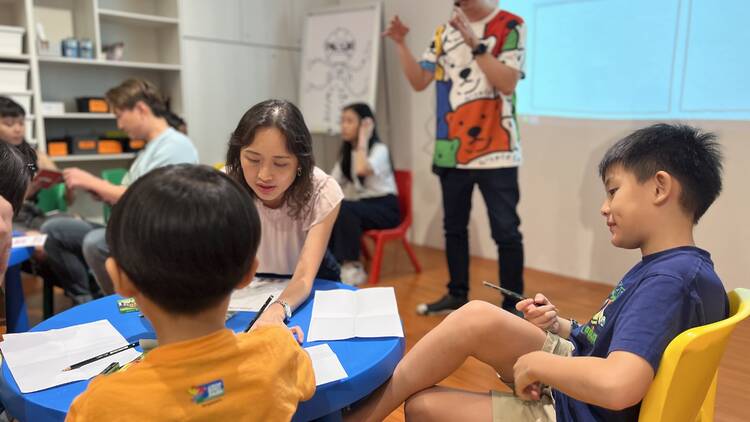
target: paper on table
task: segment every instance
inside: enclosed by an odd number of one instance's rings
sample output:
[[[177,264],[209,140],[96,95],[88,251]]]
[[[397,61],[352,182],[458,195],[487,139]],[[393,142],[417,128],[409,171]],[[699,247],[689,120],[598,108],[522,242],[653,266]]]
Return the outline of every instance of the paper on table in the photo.
[[[390,286],[381,288],[371,288],[354,291],[342,289],[326,291],[316,291],[308,336],[308,341],[347,339],[354,337],[403,337],[403,331],[396,302],[394,289]]]
[[[250,311],[255,312],[259,311],[262,306],[271,294],[274,298],[278,298],[282,291],[286,288],[289,283],[289,279],[264,279],[254,278],[250,284],[245,288],[233,291],[230,300],[228,311]]]
[[[25,236],[14,237],[12,240],[12,248],[33,247],[45,245],[44,244],[47,238],[47,234],[43,235]]]
[[[332,350],[328,344],[322,344],[305,348],[311,359],[316,382],[316,386],[318,386],[331,382],[346,378],[348,376],[345,370],[341,364],[337,356]]]
[[[0,348],[11,372],[22,393],[33,392],[76,381],[85,380],[96,375],[113,362],[118,362],[123,365],[137,358],[141,354],[132,348],[74,370],[63,372],[63,369],[73,364],[129,344],[125,339],[106,319],[94,322],[46,331],[4,335],[4,341],[0,342]]]

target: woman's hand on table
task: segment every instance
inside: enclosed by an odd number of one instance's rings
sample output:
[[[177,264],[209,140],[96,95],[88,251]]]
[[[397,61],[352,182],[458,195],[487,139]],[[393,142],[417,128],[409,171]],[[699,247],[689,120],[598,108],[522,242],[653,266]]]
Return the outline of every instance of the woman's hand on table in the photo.
[[[251,332],[259,327],[275,325],[286,326],[284,322],[285,317],[283,307],[277,305],[279,304],[271,304],[263,313],[250,330]],[[300,326],[288,327],[293,336],[299,344],[302,344],[304,340],[304,333]]]

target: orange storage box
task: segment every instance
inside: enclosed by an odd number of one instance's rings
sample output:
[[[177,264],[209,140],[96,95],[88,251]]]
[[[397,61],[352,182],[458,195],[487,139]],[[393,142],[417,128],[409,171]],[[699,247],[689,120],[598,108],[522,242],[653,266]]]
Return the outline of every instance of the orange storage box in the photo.
[[[109,113],[109,105],[105,99],[100,97],[77,97],[76,102],[78,112],[103,113]]]
[[[121,141],[117,140],[105,139],[98,140],[97,149],[98,154],[119,154],[123,152],[123,147]]]

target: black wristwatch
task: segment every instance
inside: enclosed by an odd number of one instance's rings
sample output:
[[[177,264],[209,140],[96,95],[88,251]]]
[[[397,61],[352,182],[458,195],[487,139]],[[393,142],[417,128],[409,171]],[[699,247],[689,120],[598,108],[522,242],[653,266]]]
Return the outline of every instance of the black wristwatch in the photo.
[[[487,53],[488,49],[487,44],[481,42],[476,45],[472,51],[472,55],[476,57],[477,56]]]

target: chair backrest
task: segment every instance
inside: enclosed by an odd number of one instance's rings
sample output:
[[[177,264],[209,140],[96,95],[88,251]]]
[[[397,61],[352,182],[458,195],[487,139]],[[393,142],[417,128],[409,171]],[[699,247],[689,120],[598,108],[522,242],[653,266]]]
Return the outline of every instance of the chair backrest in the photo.
[[[112,168],[103,170],[102,169],[101,175],[103,179],[115,185],[120,185],[122,182],[122,180],[127,172],[127,169],[121,168]]]
[[[48,188],[39,190],[37,194],[37,207],[44,212],[47,213],[54,210],[58,210],[63,212],[67,210],[67,204],[65,198],[65,187],[64,183],[59,183]]]
[[[680,334],[669,343],[662,357],[658,371],[641,405],[639,421],[662,422],[711,421],[713,417],[717,370],[731,333],[738,323],[750,316],[750,289],[738,288],[728,294],[730,305],[730,315],[727,319],[703,326],[692,328]]]
[[[121,168],[112,168],[108,169],[102,170],[101,175],[103,179],[115,185],[120,185],[122,182],[122,180],[127,172],[127,169]],[[111,211],[111,205],[104,203],[103,206],[103,215],[105,223],[108,221]]]
[[[406,170],[395,170],[394,173],[395,181],[397,186],[401,220],[399,227],[402,228],[409,228],[412,222],[412,175],[410,171]]]

